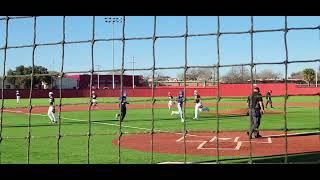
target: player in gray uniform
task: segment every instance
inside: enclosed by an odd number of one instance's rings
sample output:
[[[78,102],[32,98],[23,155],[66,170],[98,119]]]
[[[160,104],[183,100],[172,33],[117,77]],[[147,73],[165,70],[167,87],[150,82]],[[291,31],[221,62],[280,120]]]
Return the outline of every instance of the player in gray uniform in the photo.
[[[184,96],[184,92],[183,91],[179,91],[179,94],[177,98],[177,105],[178,111],[172,111],[171,115],[180,115],[181,122],[184,122],[183,113],[183,104],[185,100]]]

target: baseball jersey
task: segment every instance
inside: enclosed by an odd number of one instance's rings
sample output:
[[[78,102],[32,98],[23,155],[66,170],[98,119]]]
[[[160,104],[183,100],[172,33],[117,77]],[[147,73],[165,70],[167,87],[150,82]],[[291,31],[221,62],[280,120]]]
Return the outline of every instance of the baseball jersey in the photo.
[[[200,95],[199,94],[195,96],[195,103],[199,103],[201,99],[200,100]]]
[[[260,93],[254,92],[251,96],[250,95],[248,99],[249,103],[249,107],[252,108],[257,109],[261,109],[259,102],[260,101],[262,102],[263,101],[262,96]],[[251,105],[250,103],[251,101]]]
[[[94,92],[92,95],[92,99],[96,99],[97,97],[97,96]]]
[[[171,95],[167,97],[170,99],[168,100],[172,101],[173,100],[173,96]]]
[[[49,100],[49,104],[50,106],[54,106],[55,101],[54,97],[50,97]]]
[[[184,105],[183,104],[184,99],[183,95],[179,95],[177,98],[177,101],[180,106]]]
[[[126,100],[126,96],[120,96],[119,99],[120,103],[119,101],[119,107],[127,108],[126,107],[127,101]]]
[[[16,96],[20,96],[20,93],[18,92],[16,92]]]

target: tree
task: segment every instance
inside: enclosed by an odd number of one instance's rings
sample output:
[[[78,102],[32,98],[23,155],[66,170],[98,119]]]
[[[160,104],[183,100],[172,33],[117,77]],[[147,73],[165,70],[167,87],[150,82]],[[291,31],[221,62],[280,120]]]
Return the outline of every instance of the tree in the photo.
[[[263,70],[258,73],[257,74],[257,78],[259,78],[263,80],[268,79],[279,79],[281,77],[281,73],[277,73],[275,72],[271,69],[265,69]]]
[[[197,68],[189,70],[186,73],[186,80],[190,80],[197,81],[203,80],[207,81],[212,79],[213,77],[213,71],[214,70],[205,68],[206,69],[200,68]],[[179,80],[184,80],[184,73],[181,73],[177,75],[177,76]]]
[[[291,73],[290,78],[293,79],[304,79],[303,71],[297,71],[299,72],[295,72]]]
[[[153,82],[155,86],[157,85],[158,81],[163,81],[171,77],[167,76],[165,76],[162,72],[158,71],[155,71],[154,74],[154,82]],[[151,86],[152,84],[152,73],[147,73],[149,74],[145,74],[144,77],[143,77],[147,85]]]
[[[303,70],[303,74],[304,80],[306,80],[308,82],[308,86],[310,86],[310,84],[313,80],[314,82],[315,77],[315,73],[314,69],[310,68],[307,68]]]
[[[17,86],[20,86],[24,88],[30,88],[31,86],[31,76],[23,76],[19,77],[7,77],[8,82],[9,82]],[[24,67],[26,66],[20,65],[22,66],[17,66],[15,70],[8,69],[10,70],[7,71],[7,75],[11,76],[24,75],[31,75],[32,73],[32,66]],[[51,76],[47,75],[48,76],[34,76],[33,79],[33,85],[41,85],[41,82],[46,82],[44,83],[50,84],[51,82]],[[42,66],[34,66],[34,74],[48,74],[48,69]]]
[[[240,67],[231,67],[231,68],[225,75],[221,77],[222,81],[226,83],[244,83],[250,80],[251,76],[249,71],[248,69],[242,66]]]

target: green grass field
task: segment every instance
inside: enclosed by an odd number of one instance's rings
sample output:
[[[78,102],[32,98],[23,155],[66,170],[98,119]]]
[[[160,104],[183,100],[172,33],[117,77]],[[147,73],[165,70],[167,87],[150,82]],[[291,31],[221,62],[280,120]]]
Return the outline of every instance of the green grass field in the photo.
[[[88,111],[66,112],[62,112],[61,117],[61,133],[62,137],[59,142],[60,158],[60,163],[76,164],[83,163],[87,163],[88,151],[88,136],[86,136],[90,127],[92,135],[90,139],[89,147],[89,155],[90,163],[109,163],[114,164],[118,163],[118,148],[110,142],[119,136],[119,122],[113,118],[118,110],[97,110],[90,113]],[[31,138],[30,149],[30,163],[41,164],[48,164],[57,163],[57,135],[59,131],[59,126],[50,124],[46,114],[31,116],[31,129],[28,128],[28,115],[5,112],[3,112],[2,121],[2,135],[3,139],[0,145],[0,163],[27,163],[28,143],[28,139],[23,138],[28,136],[29,131],[34,138]],[[320,129],[319,111],[318,107],[289,107],[287,109],[287,126],[291,132],[305,132],[316,131]],[[122,131],[126,133],[138,133],[150,131],[152,126],[151,109],[128,109],[127,115],[125,120],[122,124]],[[154,125],[156,130],[164,131],[179,132],[183,131],[185,125],[176,117],[172,117],[168,109],[164,108],[154,109]],[[216,130],[217,124],[217,118],[209,114],[202,114],[200,122],[192,120],[193,114],[193,108],[186,108],[186,128],[191,131],[212,131]],[[220,130],[225,131],[235,130],[240,131],[246,131],[249,125],[248,116],[224,116],[219,119],[220,126]],[[147,153],[134,150],[130,150],[121,148],[121,163],[141,163],[143,164],[151,162],[151,152]],[[285,123],[283,114],[264,114],[260,130],[284,129]],[[184,155],[177,155],[158,153],[153,153],[153,163],[157,163],[167,161],[184,161]],[[319,154],[305,154],[301,155],[293,155],[288,158],[289,162],[297,162],[305,160],[319,159]],[[187,155],[187,162],[208,162],[215,161],[217,157],[211,157]],[[279,163],[283,162],[283,157],[261,157],[254,158],[254,162],[260,163],[265,162]],[[290,97],[287,102],[308,102],[318,103],[318,97]],[[63,98],[62,103],[67,104],[88,103],[88,98]],[[248,163],[248,156],[242,159],[234,160],[237,157],[220,157],[220,160],[231,159],[224,163]],[[32,99],[32,106],[47,106],[47,99]],[[4,104],[5,108],[13,108],[17,107],[15,100],[4,100]],[[220,102],[243,102],[246,98],[224,98]],[[108,103],[118,102],[116,98],[99,98],[99,102]],[[27,108],[29,103],[29,99],[22,99],[18,107],[23,107]],[[238,106],[223,106],[218,110],[245,108]],[[284,102],[284,98],[280,97],[275,97],[272,102]],[[145,100],[144,98],[129,98],[128,100],[134,101]],[[159,98],[159,103],[165,103],[166,98]],[[284,107],[275,107],[275,110],[283,111]],[[91,114],[91,127],[87,122]],[[215,99],[203,101],[214,103]],[[215,111],[215,107],[209,107],[211,111]],[[132,102],[135,103],[147,103],[145,102]],[[60,102],[56,98],[56,103]]]

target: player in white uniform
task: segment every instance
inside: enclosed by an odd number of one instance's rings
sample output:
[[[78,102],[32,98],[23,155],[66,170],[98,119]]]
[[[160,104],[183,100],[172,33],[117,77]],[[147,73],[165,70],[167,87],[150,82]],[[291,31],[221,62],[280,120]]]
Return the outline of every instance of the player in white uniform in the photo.
[[[16,92],[16,101],[18,105],[20,101],[20,94],[18,90]]]
[[[193,119],[198,119],[199,112],[209,112],[209,108],[208,107],[204,107],[202,103],[201,98],[197,90],[194,91],[195,99],[195,115]]]
[[[171,96],[171,92],[168,92],[168,99],[169,97],[168,106],[169,110],[171,110],[173,103],[174,105],[173,99],[174,101],[172,94]]]
[[[200,95],[199,95],[197,90],[194,90],[195,102],[194,100],[195,104],[195,115],[193,119],[198,119],[199,110],[200,111],[202,111],[202,106],[203,108],[202,104]]]
[[[52,123],[56,123],[58,122],[56,117],[55,116],[55,101],[53,96],[53,92],[49,92],[49,104],[48,115],[50,119],[51,124]]]
[[[92,91],[92,105],[95,106],[97,105],[97,94],[96,96],[95,91]]]

